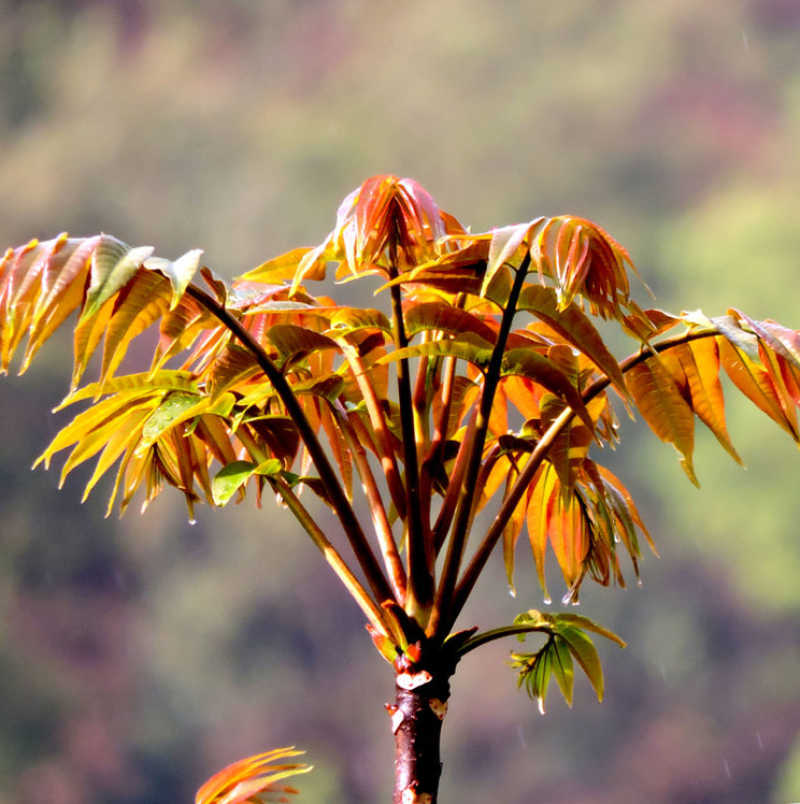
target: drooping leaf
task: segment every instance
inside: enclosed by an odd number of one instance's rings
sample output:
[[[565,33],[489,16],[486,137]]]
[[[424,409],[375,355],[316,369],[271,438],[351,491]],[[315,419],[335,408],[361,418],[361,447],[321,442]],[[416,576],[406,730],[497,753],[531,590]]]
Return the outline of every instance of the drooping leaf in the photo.
[[[507,580],[511,594],[516,597],[514,576],[516,548],[519,537],[527,519],[528,502],[530,488],[521,498],[517,504],[512,515],[503,531],[503,557]],[[511,489],[519,473],[512,467],[507,474],[506,483],[506,494]]]
[[[551,637],[541,649],[534,654],[511,654],[511,666],[518,671],[518,688],[524,684],[529,697],[537,701],[541,713],[545,714],[545,701],[551,675],[555,650],[555,639]]]
[[[167,284],[164,278],[156,274],[144,272],[122,290],[105,330],[101,371],[101,382],[110,377],[121,363],[132,340],[162,318],[169,308],[169,297],[166,291]]]
[[[603,701],[604,683],[602,668],[597,650],[589,637],[579,628],[559,623],[558,635],[566,642],[569,651],[581,667],[595,690],[599,702]]]
[[[590,430],[582,419],[572,419],[568,425],[564,427],[554,441],[548,453],[548,458],[557,472],[563,494],[568,498],[572,493],[577,476],[594,440],[594,426]],[[566,407],[562,399],[550,395],[543,397],[540,408],[543,428],[547,429],[558,417]],[[591,402],[587,412],[593,421],[593,410],[599,411],[604,406],[604,399],[597,398]]]
[[[791,419],[787,418],[786,401],[781,399],[768,372],[759,361],[755,360],[741,348],[737,348],[726,333],[726,337],[719,339],[719,346],[721,363],[728,376],[737,388],[760,409],[771,418],[798,442],[800,437]],[[758,354],[758,344],[756,344],[756,354]]]
[[[330,316],[331,329],[337,330],[337,336],[348,334],[365,329],[391,333],[391,324],[387,316],[381,310],[346,307],[335,310]]]
[[[661,363],[669,372],[682,395],[698,418],[708,427],[726,451],[742,466],[742,461],[731,442],[726,428],[723,391],[719,378],[719,353],[716,340],[712,338],[704,338],[681,344],[677,347],[666,350],[660,354]]]
[[[264,382],[257,384],[253,387],[248,384],[251,380],[263,376],[263,372],[252,353],[235,343],[229,343],[209,368],[206,378],[209,394],[213,397],[235,390],[245,396],[246,404],[254,404],[274,395],[274,391],[269,383]]]
[[[39,348],[80,305],[84,301],[86,279],[91,261],[91,255],[99,239],[69,240],[63,235],[48,244],[42,244],[40,283],[35,281],[36,271],[30,270],[20,281],[14,282],[11,275],[12,270],[19,271],[24,258],[20,254],[13,269],[8,270],[8,281],[5,285],[7,305],[3,300],[4,293],[0,295],[0,310],[5,309],[5,314],[0,322],[0,343],[2,347],[2,370],[6,369],[10,357],[23,335],[28,334],[28,342],[20,372],[24,372]],[[12,336],[7,327],[10,322],[18,329]],[[11,294],[16,284],[16,293]]]
[[[738,311],[732,311],[741,319],[746,321],[759,338],[777,354],[793,365],[795,369],[800,369],[800,333],[769,320],[763,321],[757,321]]]
[[[321,422],[337,467],[342,484],[348,497],[352,499],[353,471],[353,457],[342,429],[337,423],[331,412],[329,404],[322,401],[319,406]]]
[[[662,440],[673,445],[679,454],[682,467],[693,484],[698,485],[692,462],[694,443],[694,413],[683,397],[672,376],[656,357],[640,362],[627,372],[626,379],[628,388],[639,412],[656,435]]]
[[[547,614],[532,610],[515,617],[513,628],[505,631],[516,632],[521,641],[530,633],[542,632],[550,635],[543,648],[532,654],[512,653],[512,665],[518,672],[518,686],[525,685],[529,696],[538,701],[540,710],[543,714],[550,674],[555,677],[567,703],[571,706],[574,675],[573,659],[577,662],[591,683],[600,702],[603,696],[603,673],[597,649],[585,631],[591,631],[612,640],[622,648],[626,644],[614,633],[587,618],[567,613]],[[479,634],[472,639],[479,642],[486,637]],[[499,636],[505,629],[498,629]]]

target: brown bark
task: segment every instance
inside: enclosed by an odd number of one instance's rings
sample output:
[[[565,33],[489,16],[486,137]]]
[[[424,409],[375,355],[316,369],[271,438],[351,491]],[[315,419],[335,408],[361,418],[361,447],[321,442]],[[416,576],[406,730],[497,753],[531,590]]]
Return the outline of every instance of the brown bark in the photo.
[[[423,663],[412,664],[403,658],[397,662],[396,691],[395,703],[386,706],[391,717],[396,746],[395,759],[395,784],[392,804],[436,804],[442,767],[440,749],[441,732],[450,692],[449,681],[453,668],[438,662],[426,668]]]

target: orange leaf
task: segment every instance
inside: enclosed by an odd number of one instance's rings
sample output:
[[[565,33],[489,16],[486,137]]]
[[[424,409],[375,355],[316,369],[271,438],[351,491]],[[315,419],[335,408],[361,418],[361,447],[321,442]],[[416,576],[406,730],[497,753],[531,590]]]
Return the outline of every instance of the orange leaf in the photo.
[[[233,763],[211,777],[199,790],[196,796],[196,804],[242,804],[246,802],[262,802],[287,801],[281,794],[298,792],[292,788],[275,784],[288,777],[308,772],[313,768],[305,763],[296,763],[272,764],[277,761],[302,755],[304,751],[298,751],[291,748],[282,748],[247,758]]]
[[[719,338],[719,345],[721,362],[731,380],[741,392],[796,440],[800,440],[796,427],[787,417],[785,407],[775,387],[768,371],[735,346],[726,338]]]
[[[718,346],[715,339],[708,337],[686,343],[660,353],[662,365],[670,372],[683,397],[698,417],[712,432],[723,447],[738,464],[744,465],[732,444],[726,426],[723,390],[719,377],[720,360]]]
[[[657,436],[662,440],[673,445],[680,454],[682,467],[694,485],[698,485],[692,462],[694,443],[694,415],[692,409],[683,397],[672,376],[656,357],[646,359],[629,370],[626,375],[626,382],[636,405],[642,416]]]

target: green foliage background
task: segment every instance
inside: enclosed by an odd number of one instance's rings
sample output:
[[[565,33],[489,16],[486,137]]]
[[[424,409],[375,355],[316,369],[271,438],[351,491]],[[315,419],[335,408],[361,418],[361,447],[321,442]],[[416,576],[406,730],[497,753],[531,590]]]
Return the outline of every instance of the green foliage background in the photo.
[[[792,0],[629,0],[538,2],[314,0],[0,0],[0,245],[13,245],[68,229],[77,236],[106,231],[170,257],[200,246],[213,269],[231,277],[292,246],[316,244],[328,233],[340,198],[373,173],[414,176],[450,211],[477,230],[546,214],[574,213],[595,219],[626,246],[663,307],[722,314],[729,305],[800,329],[800,6]],[[67,390],[68,345],[49,347],[28,377],[0,382],[0,800],[11,802],[142,804],[190,799],[199,783],[217,768],[244,755],[293,742],[308,748],[318,771],[301,781],[306,801],[365,803],[390,795],[392,742],[381,704],[391,696],[391,677],[364,635],[360,615],[290,520],[272,509],[201,511],[197,526],[188,526],[180,499],[159,501],[144,517],[104,520],[101,494],[81,506],[79,478],[58,494],[56,475],[27,471],[60,422],[48,412]],[[688,485],[670,449],[627,424],[614,469],[637,494],[663,557],[644,564],[644,590],[585,592],[582,610],[621,634],[631,647],[605,650],[607,702],[597,707],[587,686],[577,690],[575,712],[553,701],[543,719],[516,689],[503,646],[466,661],[457,677],[445,738],[444,800],[606,804],[800,801],[800,527],[799,456],[771,423],[748,406],[732,403],[730,430],[749,468],[744,473],[707,438],[697,446],[701,494]],[[541,602],[532,571],[508,599],[499,562],[463,621],[489,627]]]

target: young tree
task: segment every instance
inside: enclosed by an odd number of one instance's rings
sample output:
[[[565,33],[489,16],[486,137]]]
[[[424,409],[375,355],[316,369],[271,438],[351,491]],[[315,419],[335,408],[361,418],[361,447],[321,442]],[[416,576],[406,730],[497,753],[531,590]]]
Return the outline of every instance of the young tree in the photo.
[[[631,297],[629,256],[595,224],[572,216],[541,219],[471,235],[413,180],[377,175],[343,200],[333,232],[317,248],[299,248],[265,263],[228,285],[202,265],[199,250],[170,262],[105,235],[84,239],[58,238],[9,250],[0,263],[0,367],[4,372],[25,339],[22,373],[45,341],[76,312],[72,389],[60,407],[85,403],[38,460],[48,466],[55,453],[69,449],[61,480],[82,462],[97,458],[85,493],[116,466],[109,507],[124,512],[140,489],[147,507],[167,483],[183,492],[190,514],[200,500],[219,506],[252,492],[260,504],[266,490],[291,512],[363,612],[374,645],[394,670],[397,698],[388,708],[396,745],[394,804],[435,803],[440,775],[440,737],[453,673],[463,656],[496,639],[541,634],[544,640],[535,651],[512,654],[519,681],[542,709],[551,677],[570,704],[576,663],[602,699],[603,675],[591,634],[623,641],[583,615],[529,611],[497,629],[458,628],[459,616],[495,550],[501,552],[512,592],[517,542],[525,529],[545,600],[548,546],[569,589],[564,601],[576,602],[584,579],[624,586],[622,551],[637,575],[641,539],[651,540],[627,489],[596,455],[618,441],[617,410],[642,417],[660,439],[673,445],[691,482],[695,419],[699,419],[738,462],[726,428],[720,367],[734,386],[800,444],[800,333],[735,311],[711,320],[699,312],[677,315],[638,306]],[[197,796],[203,803],[275,800],[289,790],[281,780],[309,767],[289,761],[297,752],[284,749],[239,762],[212,778]],[[386,309],[352,307],[309,292],[306,284],[325,279],[332,264],[340,282],[378,276]],[[157,324],[158,336],[151,362],[136,374],[119,371],[132,340]],[[613,321],[633,342],[633,354],[618,361],[591,318]],[[92,357],[99,352],[97,380],[80,385]],[[337,522],[307,506],[308,494],[318,497]],[[476,515],[486,507],[488,528],[475,528]]]

